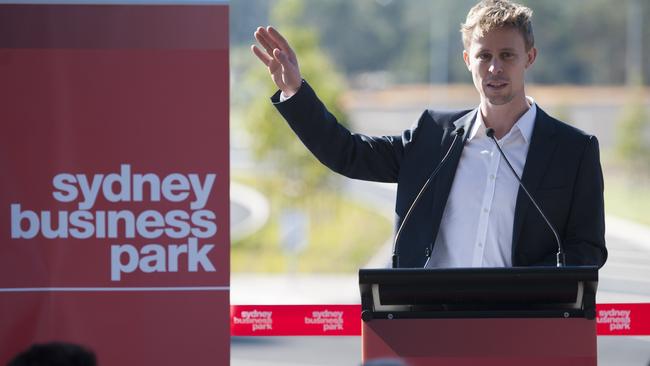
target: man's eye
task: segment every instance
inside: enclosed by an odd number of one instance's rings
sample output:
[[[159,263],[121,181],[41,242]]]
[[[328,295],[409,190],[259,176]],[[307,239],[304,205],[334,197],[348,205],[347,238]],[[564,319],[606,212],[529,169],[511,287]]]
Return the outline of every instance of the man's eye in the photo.
[[[502,58],[507,59],[511,59],[514,55],[512,53],[508,52],[504,52],[503,54],[502,52]]]
[[[480,60],[489,60],[490,56],[489,54],[485,53],[481,54],[479,54],[478,57]]]

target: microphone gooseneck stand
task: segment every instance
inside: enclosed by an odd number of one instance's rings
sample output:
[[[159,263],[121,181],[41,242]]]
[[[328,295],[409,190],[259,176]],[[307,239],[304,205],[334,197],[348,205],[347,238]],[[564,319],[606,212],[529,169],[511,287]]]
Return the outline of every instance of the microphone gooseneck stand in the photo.
[[[399,259],[398,242],[401,234],[406,224],[409,219],[414,208],[417,204],[431,182],[437,175],[440,170],[444,165],[451,155],[451,153],[454,149],[458,140],[462,141],[465,130],[462,126],[455,131],[455,135],[449,148],[440,162],[423,185],[410,206],[403,220],[396,233],[393,244],[392,267],[397,269],[399,266]],[[427,264],[431,254],[429,250],[428,255]]]
[[[556,230],[525,186],[507,158],[494,136],[495,132],[493,128],[488,128],[486,131],[486,135],[494,142],[500,154],[506,162],[510,170],[516,178],[520,186],[533,204],[552,232],[555,238],[558,247],[558,251],[556,255],[556,267],[562,267],[566,266],[566,258],[560,238]]]

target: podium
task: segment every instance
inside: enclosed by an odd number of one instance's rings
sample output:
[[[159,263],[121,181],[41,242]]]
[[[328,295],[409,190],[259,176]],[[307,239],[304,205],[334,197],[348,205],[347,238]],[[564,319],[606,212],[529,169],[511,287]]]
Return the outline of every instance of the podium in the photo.
[[[408,366],[440,365],[459,366],[471,365],[504,366],[517,365],[596,366],[597,360],[595,299],[598,277],[597,267],[518,267],[512,268],[394,269],[361,269],[359,275],[362,309],[362,358],[364,362],[381,359],[398,359]]]

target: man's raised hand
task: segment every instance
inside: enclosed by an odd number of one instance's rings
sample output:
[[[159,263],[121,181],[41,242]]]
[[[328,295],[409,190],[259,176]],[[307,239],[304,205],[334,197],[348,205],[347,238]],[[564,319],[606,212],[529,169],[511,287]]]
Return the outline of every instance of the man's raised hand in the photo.
[[[252,45],[250,50],[267,66],[272,79],[279,89],[283,92],[286,97],[290,97],[296,93],[301,86],[302,80],[297,59],[295,54],[286,40],[277,30],[270,26],[266,28],[262,27],[258,27],[254,34],[255,38],[264,50],[260,49],[257,45]]]

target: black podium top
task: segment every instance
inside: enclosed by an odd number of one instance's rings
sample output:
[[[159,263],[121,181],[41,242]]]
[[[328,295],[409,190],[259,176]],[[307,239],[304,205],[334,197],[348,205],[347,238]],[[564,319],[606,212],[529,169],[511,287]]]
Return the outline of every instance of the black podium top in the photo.
[[[359,271],[359,279],[364,320],[375,318],[487,317],[583,317],[591,319],[595,318],[595,299],[598,277],[598,267],[561,267],[467,268],[433,269],[363,269]]]

